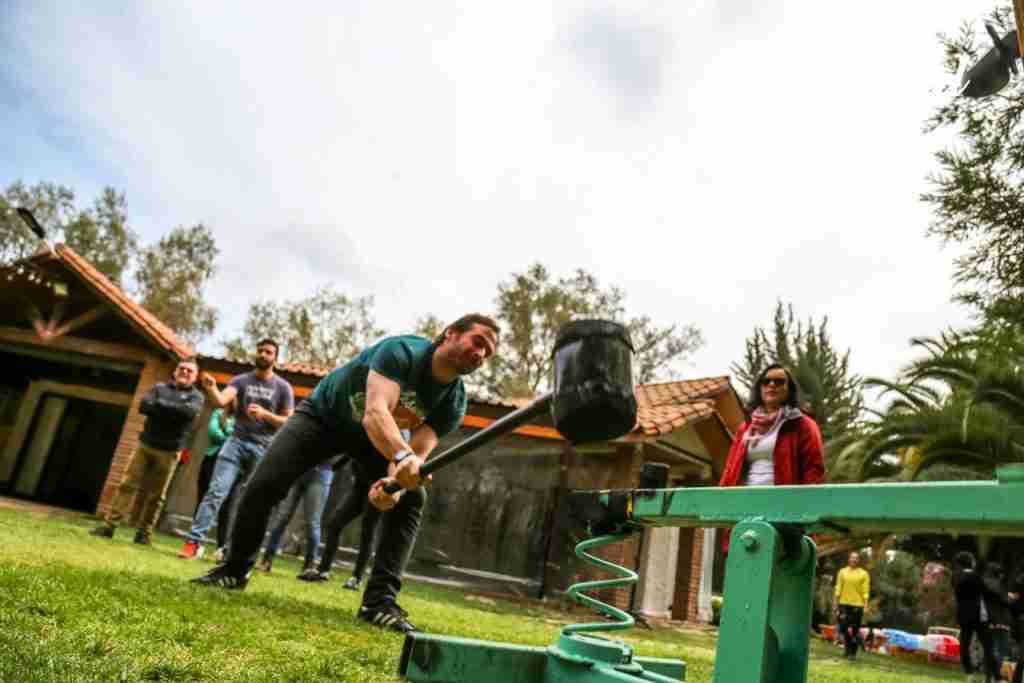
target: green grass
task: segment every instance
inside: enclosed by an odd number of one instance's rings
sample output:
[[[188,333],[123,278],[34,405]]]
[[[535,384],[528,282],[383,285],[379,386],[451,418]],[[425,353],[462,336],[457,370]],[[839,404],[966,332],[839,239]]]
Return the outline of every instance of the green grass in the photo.
[[[180,544],[174,539],[158,536],[152,549],[131,544],[132,530],[123,530],[113,542],[86,535],[93,523],[81,517],[43,517],[0,508],[0,681],[357,681],[361,683],[394,682],[403,637],[355,621],[358,595],[340,588],[340,582],[309,584],[293,579],[299,565],[290,560],[275,562],[275,574],[257,576],[245,592],[226,592],[195,587],[186,581],[209,568],[211,564],[180,561],[173,556]],[[479,598],[462,592],[409,583],[400,600],[421,630],[464,637],[544,645],[554,642],[561,625],[573,620],[557,610]],[[954,669],[934,667],[869,654],[850,667],[834,648],[815,641],[809,680],[815,682],[882,683],[963,680]],[[714,653],[714,634],[696,630],[663,629],[654,631],[632,630],[626,638],[641,655],[682,658],[688,662],[688,682],[710,682]]]

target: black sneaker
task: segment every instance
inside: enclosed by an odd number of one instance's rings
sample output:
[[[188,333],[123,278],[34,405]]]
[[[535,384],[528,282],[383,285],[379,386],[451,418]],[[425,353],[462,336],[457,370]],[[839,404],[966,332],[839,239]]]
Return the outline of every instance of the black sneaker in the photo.
[[[137,531],[134,537],[133,542],[140,545],[151,546],[152,544],[151,538],[149,533],[143,530],[137,530]]]
[[[299,580],[310,582],[327,582],[330,578],[330,572],[322,572],[314,567],[304,570],[304,571],[295,577]]]
[[[354,591],[358,591],[360,587],[361,579],[357,579],[354,575],[344,582],[342,587],[346,589]]]
[[[105,538],[113,538],[114,536],[115,529],[107,524],[103,524],[89,531],[89,534],[95,536]]]
[[[240,575],[229,569],[227,565],[218,565],[204,575],[191,580],[189,582],[204,586],[218,587],[230,590],[244,590],[248,583],[251,571]]]
[[[406,634],[419,630],[407,620],[408,613],[395,603],[385,603],[379,606],[369,607],[364,605],[359,608],[358,618],[373,625],[383,628]]]

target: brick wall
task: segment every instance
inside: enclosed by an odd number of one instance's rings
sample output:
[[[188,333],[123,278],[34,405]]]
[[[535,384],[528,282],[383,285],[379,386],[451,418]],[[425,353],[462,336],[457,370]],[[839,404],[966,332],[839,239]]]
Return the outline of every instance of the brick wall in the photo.
[[[680,528],[678,558],[675,587],[675,594],[672,610],[672,618],[677,620],[692,621],[698,621],[698,602],[702,563],[704,533],[703,529]]]
[[[632,445],[619,445],[614,455],[573,455],[573,463],[568,472],[568,489],[622,489],[635,488],[639,480],[639,474],[643,461],[642,451]],[[593,554],[609,561],[635,570],[639,539],[639,534],[634,534],[627,541],[597,549]],[[632,585],[622,588],[604,589],[591,594],[598,599],[625,610],[629,607]],[[579,574],[577,580],[607,579],[611,577],[606,571],[581,563],[577,565]]]
[[[145,363],[133,396],[132,402],[121,433],[102,492],[97,511],[98,516],[107,512],[138,444],[145,418],[139,411],[140,402],[145,393],[157,383],[168,380],[175,366],[174,362],[154,355]]]

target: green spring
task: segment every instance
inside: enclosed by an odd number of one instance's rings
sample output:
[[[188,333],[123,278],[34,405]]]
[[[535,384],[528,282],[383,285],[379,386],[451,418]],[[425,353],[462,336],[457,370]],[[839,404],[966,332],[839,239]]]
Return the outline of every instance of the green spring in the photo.
[[[605,622],[586,623],[567,626],[562,630],[562,634],[603,631],[625,630],[630,628],[635,624],[635,620],[629,613],[582,593],[587,591],[626,586],[637,582],[639,578],[637,573],[627,568],[589,554],[588,550],[623,541],[631,535],[629,531],[592,538],[581,542],[575,547],[575,554],[584,561],[618,575],[616,578],[581,582],[570,586],[567,592],[576,601],[593,609],[600,614],[619,620],[611,623]]]

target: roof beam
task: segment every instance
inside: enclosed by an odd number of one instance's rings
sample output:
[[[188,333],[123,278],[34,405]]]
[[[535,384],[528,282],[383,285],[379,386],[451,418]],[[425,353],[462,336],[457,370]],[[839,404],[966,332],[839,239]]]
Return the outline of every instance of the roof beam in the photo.
[[[27,346],[49,348],[92,356],[97,356],[122,361],[130,361],[143,364],[155,355],[138,348],[126,345],[97,341],[75,337],[68,335],[50,338],[42,338],[28,330],[7,326],[0,326],[0,340]]]

